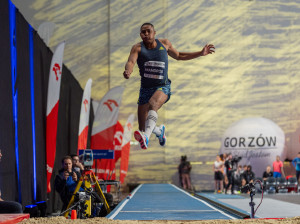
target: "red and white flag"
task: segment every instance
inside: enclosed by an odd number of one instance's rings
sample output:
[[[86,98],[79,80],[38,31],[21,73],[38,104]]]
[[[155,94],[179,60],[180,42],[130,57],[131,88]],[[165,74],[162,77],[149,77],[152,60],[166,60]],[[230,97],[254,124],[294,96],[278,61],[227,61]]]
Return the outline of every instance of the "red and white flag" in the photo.
[[[120,122],[118,121],[116,125],[115,133],[114,138],[114,143],[115,157],[115,161],[116,163],[121,156],[122,149],[123,133],[124,129]]]
[[[51,187],[50,182],[53,170],[56,152],[57,122],[58,124],[58,112],[60,91],[62,72],[62,65],[65,42],[61,42],[57,47],[53,55],[50,68],[48,88],[47,103],[47,107],[46,130],[46,153],[47,175],[47,193],[51,192]]]
[[[80,117],[79,127],[78,140],[78,148],[77,155],[79,150],[80,149],[86,149],[87,145],[87,141],[88,135],[90,108],[91,95],[91,91],[92,79],[89,79],[86,84],[83,95],[82,99]]]
[[[129,161],[130,147],[130,143],[132,135],[133,126],[134,120],[134,114],[131,114],[128,118],[128,119],[125,126],[124,127],[124,131],[122,145],[121,161],[120,166],[120,182],[123,183],[125,178],[127,174]]]
[[[121,104],[122,96],[124,88],[120,86],[111,89],[102,99],[99,104],[94,120],[92,131],[91,142],[91,149],[114,149],[114,141],[115,131],[118,119],[119,109]],[[105,159],[101,159],[100,164],[98,160],[97,165],[95,172],[98,176],[98,178],[103,179],[111,179],[112,172],[114,172],[114,159],[112,165],[112,161],[105,161]],[[105,168],[109,166],[109,170]],[[109,162],[109,165],[106,164]]]

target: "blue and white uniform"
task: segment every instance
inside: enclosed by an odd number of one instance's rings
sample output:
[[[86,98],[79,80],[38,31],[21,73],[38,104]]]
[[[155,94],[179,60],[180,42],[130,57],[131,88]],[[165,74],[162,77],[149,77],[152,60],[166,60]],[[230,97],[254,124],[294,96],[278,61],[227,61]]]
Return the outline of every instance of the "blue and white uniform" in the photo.
[[[140,94],[138,104],[142,105],[147,103],[155,92],[155,91],[160,90],[164,92],[168,97],[168,101],[171,95],[170,88],[171,81],[168,78],[168,54],[166,49],[160,41],[156,39],[157,46],[153,49],[147,49],[142,41],[141,44],[141,51],[138,56],[137,62],[141,78],[141,83]]]

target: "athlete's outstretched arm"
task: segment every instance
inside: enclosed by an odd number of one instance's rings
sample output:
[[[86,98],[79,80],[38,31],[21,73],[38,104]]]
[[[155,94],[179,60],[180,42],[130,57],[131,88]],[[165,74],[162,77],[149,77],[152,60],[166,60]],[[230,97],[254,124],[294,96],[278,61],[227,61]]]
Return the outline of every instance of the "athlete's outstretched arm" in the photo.
[[[205,56],[209,54],[211,54],[215,52],[214,49],[215,49],[214,45],[210,44],[205,45],[201,51],[195,52],[178,52],[172,45],[170,41],[166,39],[165,42],[165,43],[168,47],[168,55],[177,60],[190,60],[201,56]]]
[[[125,71],[123,73],[124,78],[129,79],[130,76],[133,71],[133,68],[137,60],[139,51],[139,48],[138,44],[137,44],[133,46],[131,50],[130,54],[128,58],[128,60],[125,66]]]

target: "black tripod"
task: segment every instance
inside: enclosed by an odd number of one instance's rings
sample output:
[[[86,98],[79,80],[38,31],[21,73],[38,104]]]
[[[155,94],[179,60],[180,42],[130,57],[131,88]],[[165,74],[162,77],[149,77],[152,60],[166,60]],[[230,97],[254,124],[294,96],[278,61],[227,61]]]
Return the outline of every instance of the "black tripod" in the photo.
[[[251,208],[251,214],[250,218],[254,218],[255,214],[255,210],[254,209],[255,203],[253,202],[253,198],[255,194],[255,187],[253,187],[255,186],[251,187],[250,192],[250,200],[249,205]]]
[[[254,183],[250,183],[245,185],[246,186],[241,187],[241,192],[244,193],[250,192],[250,196],[251,200],[250,199],[249,205],[251,208],[251,214],[250,218],[254,218],[255,214],[256,211],[261,204],[262,203],[263,195],[263,189],[262,184],[260,180],[255,180]],[[256,192],[255,184],[257,183],[260,183],[261,188],[262,192],[262,195],[260,204],[257,206],[256,210],[254,209],[255,203],[253,202],[253,198]]]

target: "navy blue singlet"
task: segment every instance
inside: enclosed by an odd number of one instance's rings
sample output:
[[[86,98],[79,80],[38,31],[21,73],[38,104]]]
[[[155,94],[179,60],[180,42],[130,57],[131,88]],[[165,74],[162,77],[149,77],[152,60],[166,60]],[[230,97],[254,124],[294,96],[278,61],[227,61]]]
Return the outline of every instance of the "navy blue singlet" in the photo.
[[[167,85],[171,82],[168,78],[168,55],[166,49],[160,41],[156,39],[157,46],[153,49],[147,49],[142,41],[141,44],[141,51],[139,54],[137,61],[141,78],[141,87],[146,88],[159,87]]]

